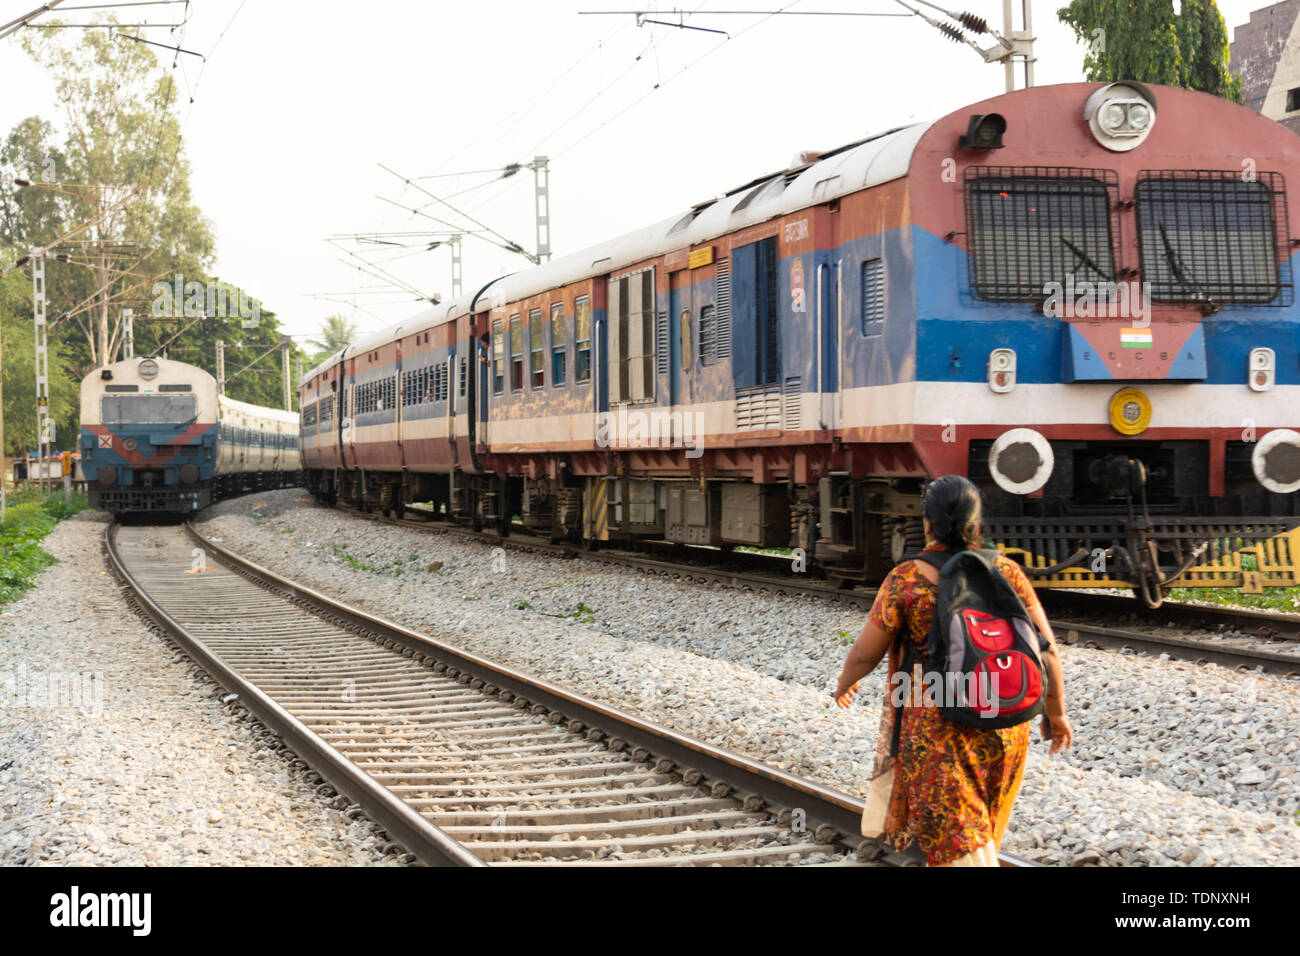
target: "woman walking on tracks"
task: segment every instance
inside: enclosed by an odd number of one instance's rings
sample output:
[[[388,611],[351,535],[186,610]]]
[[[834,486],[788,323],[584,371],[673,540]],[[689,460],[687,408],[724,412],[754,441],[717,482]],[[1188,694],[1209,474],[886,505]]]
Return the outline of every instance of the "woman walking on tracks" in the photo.
[[[1054,754],[1072,746],[1072,729],[1066,717],[1062,670],[1051,628],[1028,579],[1015,563],[999,554],[991,560],[968,554],[948,565],[948,556],[980,548],[981,507],[978,489],[962,476],[948,475],[931,482],[922,505],[927,545],[918,557],[897,565],[883,582],[861,634],[849,652],[833,696],[841,708],[849,707],[862,679],[889,653],[889,681],[862,834],[887,839],[901,850],[916,839],[930,865],[997,865],[997,855],[1022,778],[1033,716],[1045,708],[1042,731]],[[1005,706],[994,730],[937,699],[898,689],[911,687],[930,642],[930,662],[945,659],[946,652],[936,656],[932,641],[951,637],[962,661],[963,622],[971,622],[970,651],[978,656],[984,641],[994,648],[975,668],[996,671],[1001,667],[1014,694],[992,693],[994,704],[978,716],[998,716],[998,702]],[[1011,608],[1004,618],[965,606],[953,619],[953,628],[930,631],[940,593],[940,567],[949,577],[969,566],[978,585],[980,567],[988,577],[989,563],[1020,597],[1018,602],[1001,582],[984,582],[1001,594],[999,608]],[[971,587],[947,589],[942,598],[954,607],[971,597]],[[1016,651],[1031,635],[1031,621],[1043,643],[1023,655]],[[1028,661],[1016,674],[1011,661]],[[1025,706],[1020,717],[1007,712]],[[977,689],[969,699],[979,704]]]

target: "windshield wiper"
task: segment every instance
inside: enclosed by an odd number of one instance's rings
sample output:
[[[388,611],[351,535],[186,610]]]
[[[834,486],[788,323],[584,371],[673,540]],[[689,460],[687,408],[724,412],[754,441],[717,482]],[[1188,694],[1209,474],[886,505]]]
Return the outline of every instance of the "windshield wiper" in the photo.
[[[1165,251],[1166,259],[1175,277],[1184,288],[1194,293],[1202,306],[1212,312],[1219,308],[1210,295],[1187,274],[1185,267],[1169,239],[1166,226],[1161,224],[1159,228]]]
[[[1061,242],[1075,254],[1082,262],[1088,266],[1102,278],[1107,281],[1113,281],[1113,276],[1108,274],[1082,250],[1081,250],[1065,236],[1059,236]]]

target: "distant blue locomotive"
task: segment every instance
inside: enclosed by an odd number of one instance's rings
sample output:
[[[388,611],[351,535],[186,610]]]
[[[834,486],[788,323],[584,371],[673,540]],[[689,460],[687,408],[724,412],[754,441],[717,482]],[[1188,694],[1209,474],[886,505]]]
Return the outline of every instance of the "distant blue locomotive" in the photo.
[[[297,484],[299,471],[298,414],[241,403],[217,394],[215,378],[195,366],[160,358],[131,358],[92,372],[81,384],[81,448],[90,506],[113,513],[191,513],[228,494]]]

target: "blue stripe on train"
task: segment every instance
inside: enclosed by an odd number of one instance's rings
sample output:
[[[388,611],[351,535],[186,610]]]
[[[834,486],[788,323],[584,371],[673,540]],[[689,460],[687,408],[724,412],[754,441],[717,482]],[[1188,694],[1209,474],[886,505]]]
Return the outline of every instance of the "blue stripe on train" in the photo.
[[[84,467],[88,478],[93,478],[93,470],[106,466],[115,467],[118,475],[117,484],[124,486],[132,486],[134,470],[163,470],[164,485],[179,485],[179,469],[188,463],[199,467],[199,481],[207,481],[213,477],[216,461],[217,429],[213,427],[192,438],[184,449],[158,464],[134,461],[121,454],[117,446],[130,437],[136,440],[134,454],[147,459],[155,456],[158,446],[174,444],[176,439],[192,426],[188,425],[176,426],[144,425],[123,425],[107,426],[115,439],[113,448],[99,448],[99,436],[86,427],[81,428],[81,447]]]

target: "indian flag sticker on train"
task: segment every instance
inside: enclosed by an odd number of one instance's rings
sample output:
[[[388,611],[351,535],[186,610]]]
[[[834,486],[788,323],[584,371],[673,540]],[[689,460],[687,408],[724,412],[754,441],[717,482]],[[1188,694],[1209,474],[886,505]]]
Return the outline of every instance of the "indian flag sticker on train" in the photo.
[[[1154,343],[1151,328],[1123,328],[1120,333],[1121,345],[1125,348],[1151,348]]]

